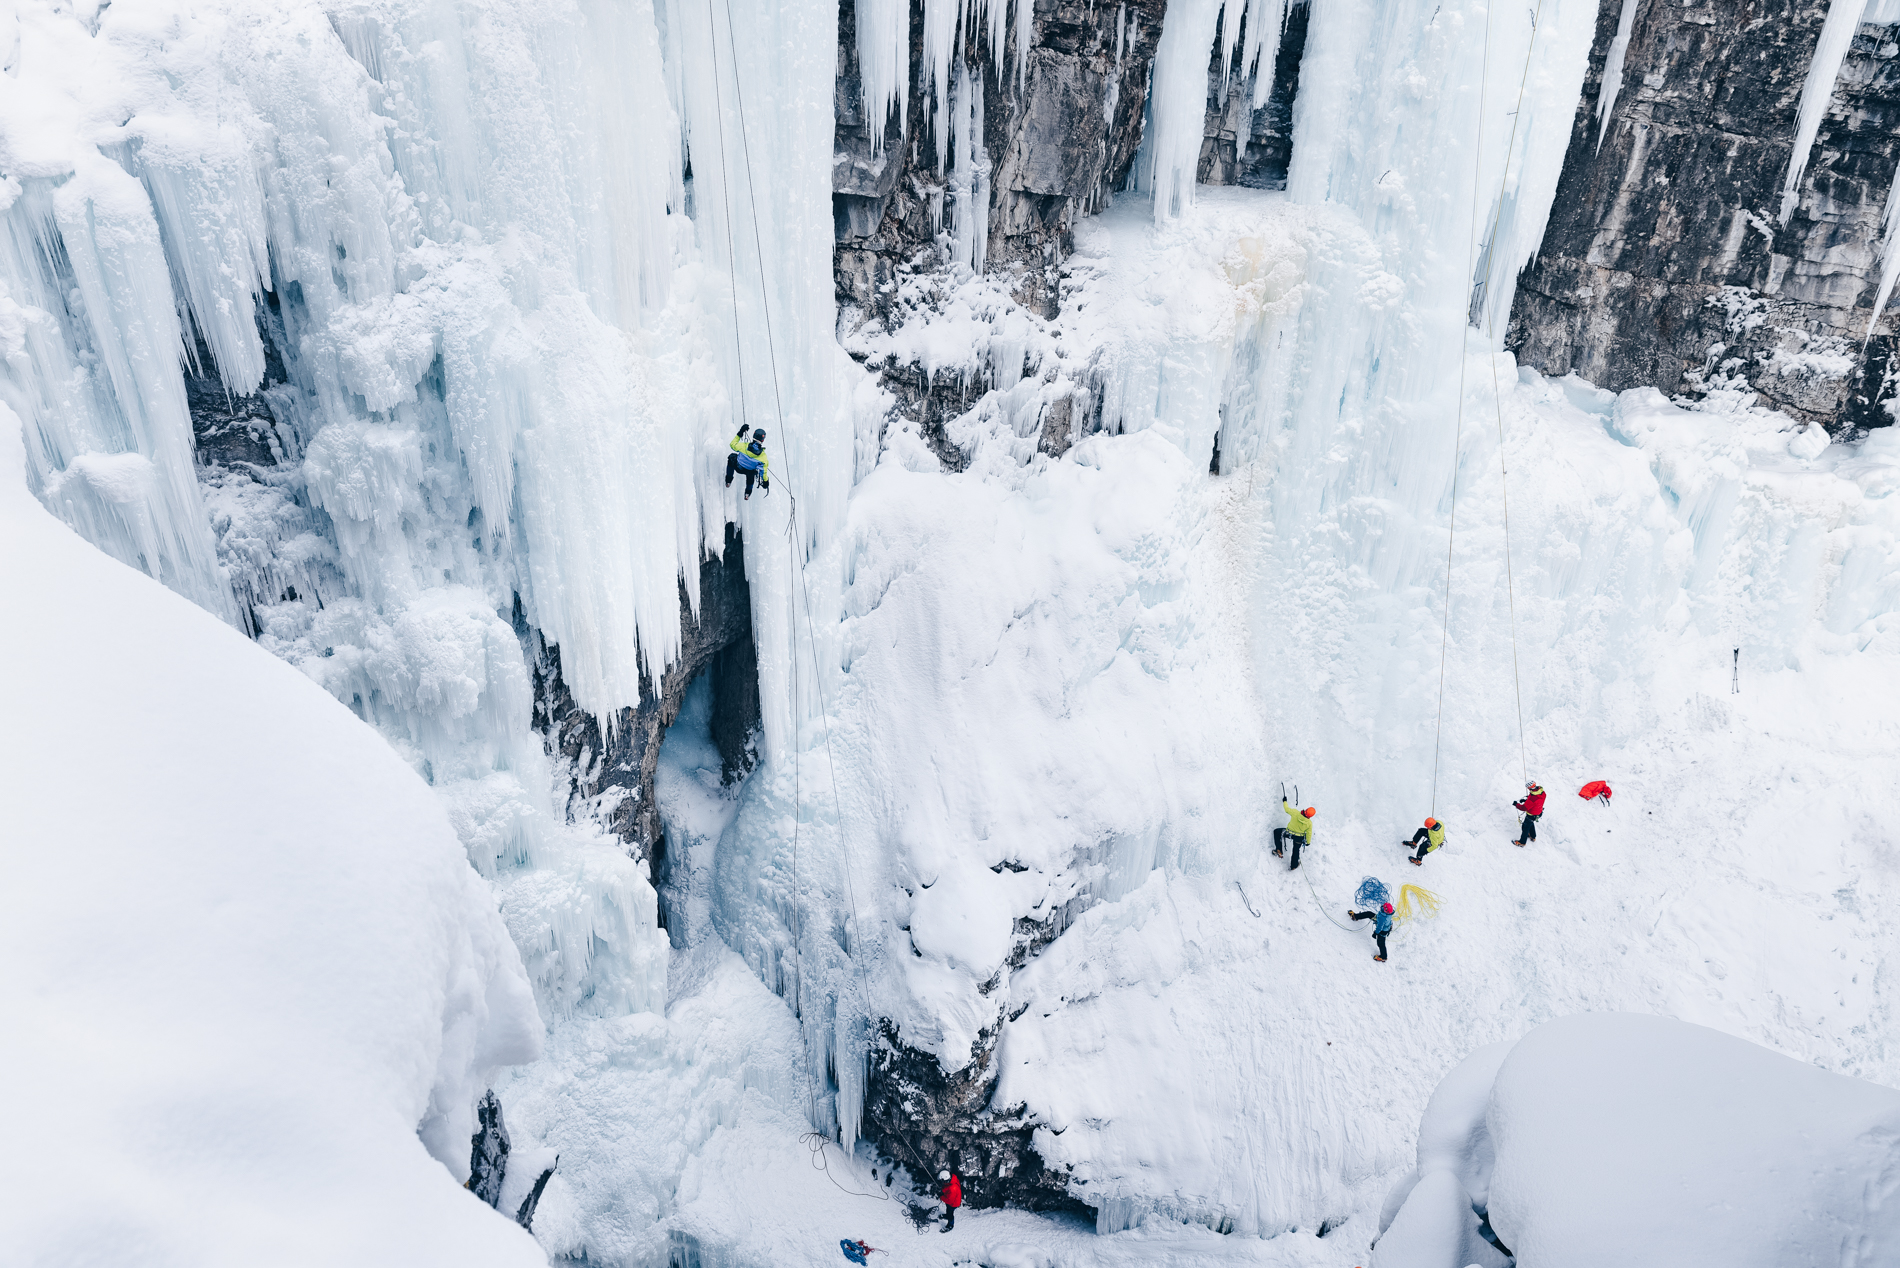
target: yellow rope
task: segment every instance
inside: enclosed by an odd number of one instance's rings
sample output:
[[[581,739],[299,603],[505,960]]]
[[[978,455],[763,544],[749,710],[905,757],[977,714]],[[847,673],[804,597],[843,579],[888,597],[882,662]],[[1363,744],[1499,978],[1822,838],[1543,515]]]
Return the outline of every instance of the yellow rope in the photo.
[[[1417,916],[1424,918],[1436,917],[1443,904],[1442,898],[1431,891],[1415,885],[1408,884],[1401,887],[1398,901],[1395,905],[1394,924],[1402,924]]]

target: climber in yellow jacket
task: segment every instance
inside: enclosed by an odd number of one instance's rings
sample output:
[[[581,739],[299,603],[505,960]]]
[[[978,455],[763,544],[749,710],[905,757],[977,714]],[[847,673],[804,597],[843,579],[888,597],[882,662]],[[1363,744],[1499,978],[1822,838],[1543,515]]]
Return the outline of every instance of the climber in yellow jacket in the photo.
[[[1283,809],[1289,818],[1286,827],[1273,829],[1274,846],[1273,853],[1277,858],[1285,855],[1285,842],[1290,839],[1292,844],[1292,854],[1288,870],[1298,869],[1300,849],[1311,844],[1313,825],[1316,809],[1310,806],[1303,809],[1297,809],[1283,798]]]
[[[755,477],[768,496],[770,487],[769,458],[765,451],[766,432],[762,429],[754,430],[748,438],[747,427],[742,425],[729,445],[730,450],[724,482],[729,488],[736,474],[743,472],[745,476],[745,498],[749,499],[752,494]]]
[[[1417,830],[1409,841],[1402,840],[1401,845],[1408,849],[1419,846],[1417,854],[1408,860],[1414,864],[1421,866],[1425,855],[1442,847],[1444,843],[1445,831],[1443,824],[1434,818],[1427,817],[1421,828]]]

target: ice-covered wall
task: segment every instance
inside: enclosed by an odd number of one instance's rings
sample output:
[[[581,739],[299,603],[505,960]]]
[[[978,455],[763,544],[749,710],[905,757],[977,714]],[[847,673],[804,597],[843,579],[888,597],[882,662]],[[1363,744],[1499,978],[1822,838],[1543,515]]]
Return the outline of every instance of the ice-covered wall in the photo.
[[[832,339],[830,176],[835,13],[822,4],[676,8],[639,4],[398,3],[186,6],[125,0],[109,7],[24,5],[8,29],[0,86],[0,198],[8,243],[0,260],[1,391],[25,421],[29,482],[45,503],[99,545],[246,629],[378,728],[444,799],[472,864],[493,883],[546,1015],[557,1027],[663,1008],[668,950],[645,867],[585,814],[570,822],[562,802],[571,777],[530,726],[541,646],[557,648],[563,696],[610,729],[679,655],[703,555],[727,548],[729,519],[744,528],[768,760],[816,714],[811,666],[795,680],[791,623],[801,557],[837,535],[875,397]],[[774,494],[744,503],[720,486],[727,439],[740,421],[770,430]],[[193,403],[249,427],[247,444],[193,453]],[[838,586],[814,580],[815,629],[831,626]]]
[[[22,8],[5,75],[6,316],[21,343],[3,382],[26,420],[35,491],[100,545],[251,630],[387,733],[452,802],[477,866],[510,882],[518,933],[562,1005],[637,1006],[659,989],[625,982],[652,973],[653,894],[632,866],[560,822],[556,777],[528,725],[534,640],[556,645],[564,690],[605,725],[654,686],[682,646],[681,580],[728,542],[722,521],[737,515],[750,533],[768,750],[816,706],[789,694],[787,557],[837,531],[858,448],[849,364],[829,338],[828,95],[835,27],[821,5],[673,13],[647,5],[361,4],[193,8],[140,2],[80,12],[52,5]],[[274,463],[223,463],[196,481],[183,369],[268,404]],[[717,484],[734,418],[771,429],[778,499],[742,506]],[[786,534],[790,495],[798,497],[798,534]],[[618,967],[590,973],[597,952]]]

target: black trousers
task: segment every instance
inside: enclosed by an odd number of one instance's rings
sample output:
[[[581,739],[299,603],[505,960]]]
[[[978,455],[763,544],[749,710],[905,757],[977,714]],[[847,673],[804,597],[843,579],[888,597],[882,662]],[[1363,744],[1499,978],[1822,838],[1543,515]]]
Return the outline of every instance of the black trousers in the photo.
[[[1378,931],[1375,926],[1374,936],[1380,958],[1387,958],[1386,940],[1388,936],[1387,932]],[[1354,921],[1365,919],[1376,919],[1376,913],[1352,911],[1348,913]]]
[[[725,483],[729,486],[737,474],[745,474],[745,492],[748,497],[753,491],[755,479],[758,473],[740,468],[737,453],[729,453],[725,479]]]
[[[1429,843],[1429,830],[1422,827],[1413,834],[1408,844],[1408,848],[1412,846],[1421,846],[1415,857],[1421,859],[1430,852]]]
[[[1535,840],[1537,833],[1536,828],[1537,820],[1542,816],[1538,815],[1525,814],[1523,818],[1519,840],[1526,843]]]
[[[1298,869],[1300,849],[1307,843],[1307,838],[1295,834],[1285,828],[1277,828],[1273,830],[1274,848],[1276,853],[1282,852],[1285,841],[1292,841],[1292,852],[1289,870]]]
[[[953,1229],[955,1216],[958,1208],[946,1206],[943,1231],[947,1232]]]

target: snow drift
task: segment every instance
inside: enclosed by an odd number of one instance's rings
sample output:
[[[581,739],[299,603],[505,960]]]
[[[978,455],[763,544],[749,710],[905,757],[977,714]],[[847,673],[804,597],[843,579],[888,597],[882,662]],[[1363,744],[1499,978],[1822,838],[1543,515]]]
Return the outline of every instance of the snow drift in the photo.
[[[308,680],[211,615],[80,540],[28,492],[18,416],[0,405],[0,588],[9,598],[0,631],[0,802],[7,806],[0,916],[0,1004],[10,1031],[0,1069],[11,1096],[0,1255],[10,1263],[247,1264],[438,1263],[529,1266],[545,1260],[527,1234],[457,1187],[467,1170],[474,1101],[494,1068],[538,1056],[541,1028],[526,977],[487,888],[469,866],[439,801],[380,738]]]
[[[1893,1263],[1900,1254],[1900,1091],[1827,1072],[1706,1028],[1664,1018],[1604,1013],[1554,1020],[1511,1045],[1494,1045],[1473,1054],[1442,1082],[1421,1121],[1418,1167],[1390,1196],[1374,1268],[1450,1268],[1505,1262],[1493,1246],[1476,1238],[1478,1219],[1486,1214],[1498,1240],[1526,1262],[1564,1268],[1620,1263],[1714,1263],[1750,1268],[1792,1264],[1858,1266]]]

